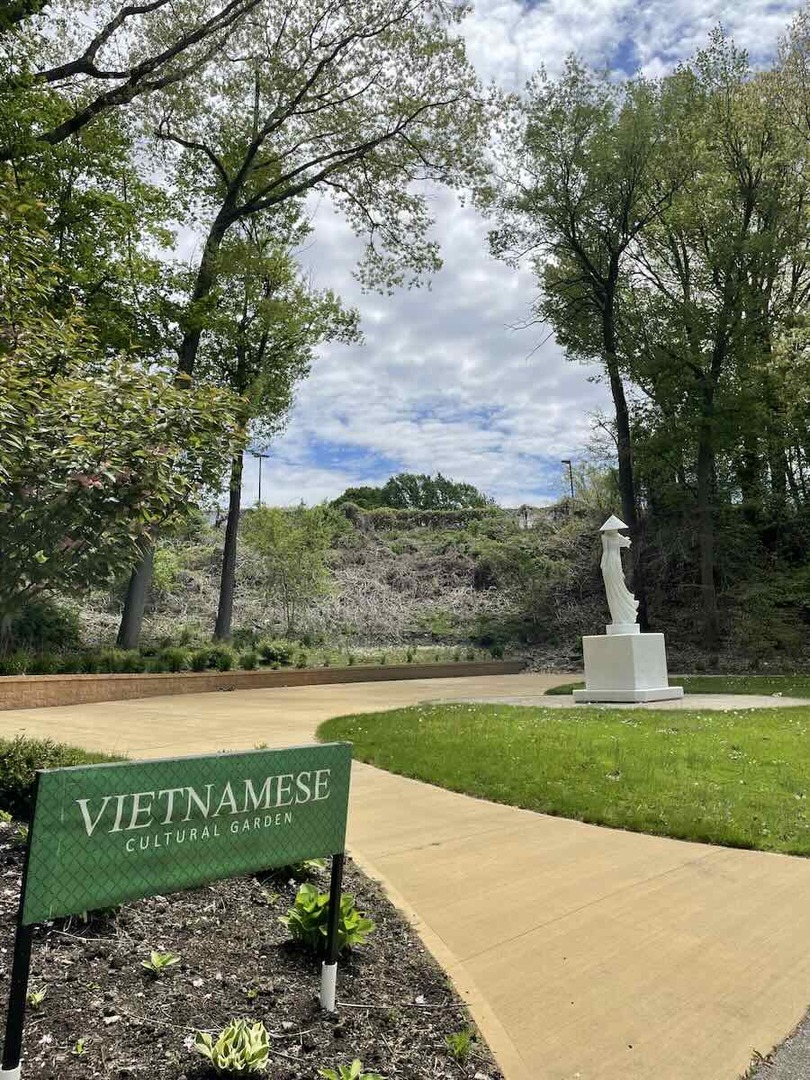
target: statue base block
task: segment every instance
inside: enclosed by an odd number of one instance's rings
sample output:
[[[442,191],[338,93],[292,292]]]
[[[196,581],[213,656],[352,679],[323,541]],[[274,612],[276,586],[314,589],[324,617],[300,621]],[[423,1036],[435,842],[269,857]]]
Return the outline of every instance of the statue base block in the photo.
[[[573,696],[576,702],[641,702],[682,698],[683,687],[669,687],[668,682],[664,635],[660,633],[639,633],[617,634],[583,636],[586,689],[574,691]]]

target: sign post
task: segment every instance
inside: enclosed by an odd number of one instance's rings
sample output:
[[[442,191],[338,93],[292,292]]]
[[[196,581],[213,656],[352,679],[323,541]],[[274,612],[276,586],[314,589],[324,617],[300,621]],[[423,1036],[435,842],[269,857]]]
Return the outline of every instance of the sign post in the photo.
[[[208,882],[319,857],[332,856],[327,955],[322,974],[321,1004],[334,1010],[338,928],[352,751],[346,742],[284,749],[105,764],[38,771],[33,815],[23,874],[0,1080],[20,1080],[20,1064],[33,928],[37,923],[152,895],[197,887]]]

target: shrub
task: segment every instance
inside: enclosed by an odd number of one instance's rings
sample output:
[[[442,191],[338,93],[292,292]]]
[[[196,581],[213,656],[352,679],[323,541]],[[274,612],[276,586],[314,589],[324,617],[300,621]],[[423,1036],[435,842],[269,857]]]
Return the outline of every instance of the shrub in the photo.
[[[210,1033],[197,1031],[194,1043],[196,1049],[209,1060],[216,1073],[222,1075],[245,1073],[256,1074],[264,1071],[267,1065],[269,1056],[269,1038],[263,1023],[257,1022],[250,1024],[245,1020],[234,1020],[214,1038]]]
[[[322,954],[326,948],[329,907],[329,895],[318,891],[317,887],[309,883],[304,883],[299,888],[294,905],[285,916],[280,916],[279,920],[288,928],[294,940],[300,941],[316,954]],[[374,922],[357,911],[353,896],[344,893],[341,897],[337,936],[338,951],[342,951],[348,947],[364,944],[368,936],[374,929]]]
[[[211,648],[201,648],[196,650],[191,654],[190,661],[191,669],[197,672],[204,671],[209,668],[211,661]]]
[[[221,672],[229,671],[233,668],[236,657],[233,649],[225,645],[213,645],[210,650],[210,661],[212,665],[217,670]]]
[[[32,658],[30,663],[27,667],[27,674],[36,675],[44,675],[58,673],[62,658],[59,654],[50,652],[44,652],[36,655]]]
[[[8,639],[13,649],[30,649],[37,652],[76,648],[80,643],[80,625],[77,613],[60,606],[52,600],[39,599],[28,602],[25,606],[12,620],[8,630]]]
[[[235,648],[243,651],[256,649],[257,635],[256,631],[250,628],[235,628],[232,632],[232,643]]]
[[[296,668],[305,668],[308,666],[309,660],[308,654],[305,650],[301,650],[297,658],[296,663]]]
[[[19,675],[26,674],[31,661],[30,655],[26,652],[21,651],[17,651],[0,657],[0,675]]]
[[[81,671],[81,655],[77,653],[67,653],[60,656],[57,667],[57,673],[62,674],[67,674],[76,673]]]
[[[61,767],[120,760],[120,758],[89,752],[77,748],[55,743],[49,739],[41,740],[18,736],[11,740],[0,740],[0,808],[9,811],[17,820],[30,821],[33,808],[32,803],[36,769]]]
[[[164,647],[158,655],[158,659],[165,663],[165,670],[172,672],[178,672],[186,670],[190,667],[190,654],[188,650],[184,648],[176,646]]]
[[[130,653],[125,651],[116,649],[105,649],[98,652],[96,656],[96,662],[98,671],[102,673],[118,673],[131,670],[129,666]]]
[[[257,648],[263,663],[271,664],[276,663],[280,665],[288,665],[292,664],[295,653],[295,648],[293,644],[289,642],[281,640],[269,640],[265,639],[258,644]]]
[[[246,670],[253,670],[257,668],[259,661],[258,655],[253,649],[240,654],[239,659],[239,663],[240,667]]]

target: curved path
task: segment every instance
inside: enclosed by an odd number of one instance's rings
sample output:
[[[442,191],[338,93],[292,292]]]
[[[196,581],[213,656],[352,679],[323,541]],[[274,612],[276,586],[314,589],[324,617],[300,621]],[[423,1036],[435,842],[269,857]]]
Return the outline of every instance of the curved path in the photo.
[[[810,997],[810,860],[706,846],[592,826],[472,799],[356,763],[353,773],[349,844],[355,859],[384,883],[393,899],[413,918],[423,938],[457,983],[509,1080],[737,1080],[756,1049],[765,1054],[800,1021]],[[346,713],[390,708],[428,700],[532,700],[551,684],[571,681],[572,676],[515,676],[301,687],[149,699],[0,713],[0,734],[33,733],[92,748],[145,757],[308,742],[321,719]]]

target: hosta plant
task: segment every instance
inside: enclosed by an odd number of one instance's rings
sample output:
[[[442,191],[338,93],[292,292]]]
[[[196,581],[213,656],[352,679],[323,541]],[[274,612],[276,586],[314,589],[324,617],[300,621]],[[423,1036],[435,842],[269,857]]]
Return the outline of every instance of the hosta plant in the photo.
[[[169,968],[180,962],[181,957],[171,952],[167,952],[151,951],[149,959],[141,962],[142,966],[155,976],[159,976]]]
[[[350,1066],[338,1065],[335,1069],[331,1068],[323,1068],[319,1070],[319,1075],[327,1080],[383,1080],[378,1073],[364,1072],[362,1063],[359,1059],[355,1059]]]
[[[215,1072],[220,1075],[245,1074],[258,1074],[263,1072],[268,1064],[269,1052],[269,1042],[267,1030],[261,1022],[249,1023],[245,1020],[233,1020],[215,1039],[210,1033],[199,1031],[195,1034],[194,1047],[210,1061]]]
[[[294,939],[300,941],[317,954],[323,953],[326,947],[329,910],[329,895],[318,891],[317,887],[310,883],[304,883],[299,888],[294,905],[285,916],[279,916],[280,920],[288,929]],[[368,935],[374,930],[374,922],[357,911],[353,895],[343,893],[341,897],[337,936],[338,951],[342,951],[348,947],[364,944]]]

